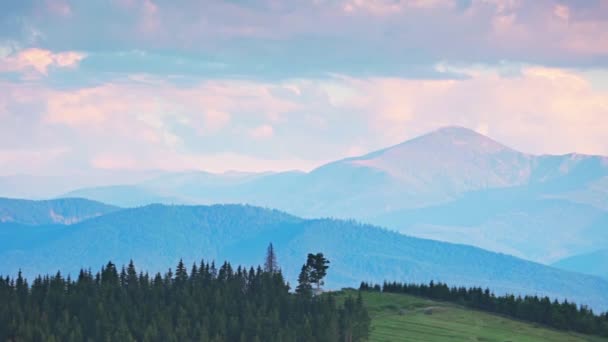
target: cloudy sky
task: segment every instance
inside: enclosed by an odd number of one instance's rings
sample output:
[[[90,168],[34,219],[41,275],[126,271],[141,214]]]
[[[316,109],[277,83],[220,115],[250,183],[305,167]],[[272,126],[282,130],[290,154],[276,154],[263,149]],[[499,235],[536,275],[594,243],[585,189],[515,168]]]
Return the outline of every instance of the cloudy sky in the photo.
[[[555,154],[573,152],[608,155],[608,0],[551,1],[545,0],[92,0],[4,0],[0,5],[0,174],[64,174],[91,170],[198,169],[218,172],[235,169],[252,171],[298,169],[308,170],[324,162],[385,147],[446,125],[467,126],[525,152]]]

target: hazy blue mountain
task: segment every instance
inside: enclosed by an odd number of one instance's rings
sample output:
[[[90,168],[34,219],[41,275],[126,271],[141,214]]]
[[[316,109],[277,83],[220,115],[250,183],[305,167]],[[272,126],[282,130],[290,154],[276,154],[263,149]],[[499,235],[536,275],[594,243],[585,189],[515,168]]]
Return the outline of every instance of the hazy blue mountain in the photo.
[[[136,207],[154,203],[175,204],[192,204],[187,199],[168,195],[166,196],[140,185],[117,185],[111,186],[89,188],[72,191],[64,195],[64,197],[71,198],[86,198],[105,203],[110,203],[113,205],[123,207]]]
[[[482,248],[545,262],[553,262],[567,256],[587,251],[593,251],[608,245],[608,230],[605,224],[608,213],[595,207],[559,199],[530,196],[528,191],[522,194],[512,188],[507,189],[481,191],[464,194],[460,199],[440,205],[417,209],[409,209],[401,210],[369,219],[369,221],[382,226],[389,227],[410,235],[460,243],[473,244]]]
[[[593,205],[602,208],[608,208],[608,203],[602,206],[601,196],[605,193],[604,202],[608,202],[608,158],[575,154],[559,156],[536,156],[518,152],[473,131],[459,127],[448,127],[382,150],[359,157],[349,158],[324,165],[308,173],[294,172],[271,174],[257,174],[215,175],[202,172],[173,177],[163,177],[134,186],[134,203],[141,205],[153,203],[160,198],[181,199],[191,203],[243,202],[283,209],[304,216],[372,217],[398,210],[424,207],[456,200],[467,192],[516,187],[523,193],[529,189],[531,197],[549,196]],[[124,200],[124,188],[120,188],[120,193],[113,197],[111,189],[106,189],[104,201],[117,205]],[[100,200],[100,188],[81,190],[70,194]],[[137,195],[142,189],[149,191],[149,198]],[[581,192],[588,187],[590,194],[587,199]]]
[[[0,223],[13,223],[29,225],[63,224],[67,225],[76,223],[90,218],[100,216],[118,210],[118,207],[113,206],[98,202],[80,198],[69,198],[37,201],[29,200],[5,198],[0,198]]]
[[[460,127],[448,127],[373,153],[330,163],[307,173],[297,172],[248,175],[233,178],[202,173],[173,178],[162,177],[136,186],[85,189],[69,194],[121,205],[131,206],[159,203],[207,204],[220,203],[243,203],[280,209],[304,217],[326,217],[353,218],[426,238],[469,244],[542,262],[552,262],[565,257],[601,248],[606,242],[608,230],[593,229],[594,220],[608,212],[608,158],[576,154],[535,156],[516,151],[476,132]]]
[[[154,170],[114,170],[94,169],[85,171],[56,175],[31,175],[27,174],[7,175],[0,176],[0,197],[38,199],[45,199],[55,197],[77,189],[84,188],[107,186],[119,184],[135,184],[159,177],[168,173],[164,171]]]
[[[576,272],[599,276],[605,279],[608,279],[608,249],[604,249],[596,251],[573,256],[560,260],[552,265],[555,267]]]
[[[281,182],[282,174],[264,173],[229,172],[220,174],[198,171],[192,172],[169,173],[134,185],[120,185],[96,187],[78,189],[67,193],[62,197],[79,197],[86,198],[123,207],[134,207],[157,203],[168,204],[207,204],[237,202],[246,202],[235,200],[240,197],[245,197],[249,191],[249,184],[272,175],[277,175],[271,179],[278,186]],[[257,193],[256,189],[252,189],[250,193]],[[259,181],[261,186],[265,181]]]
[[[14,246],[0,245],[0,273],[15,273],[21,268],[26,275],[53,272],[59,269],[63,272],[73,272],[82,267],[98,268],[111,259],[119,263],[127,263],[132,257],[144,270],[159,271],[174,266],[180,257],[190,263],[201,258],[245,264],[258,264],[262,262],[267,243],[274,242],[281,266],[293,283],[307,252],[324,251],[332,263],[328,283],[329,287],[356,286],[362,280],[378,282],[388,279],[400,281],[428,281],[432,279],[444,281],[454,284],[488,286],[498,292],[535,293],[567,298],[592,305],[596,309],[608,309],[608,282],[599,278],[565,271],[505,255],[486,251],[478,248],[409,237],[382,229],[349,221],[326,219],[302,219],[277,211],[249,206],[227,205],[203,206],[174,206],[152,205],[145,207],[118,211],[61,229],[54,226],[40,229],[57,229],[55,237],[46,241],[37,240],[30,247],[27,239],[35,239],[35,233],[21,238],[20,243]],[[12,239],[21,236],[23,229],[6,229],[4,237]]]

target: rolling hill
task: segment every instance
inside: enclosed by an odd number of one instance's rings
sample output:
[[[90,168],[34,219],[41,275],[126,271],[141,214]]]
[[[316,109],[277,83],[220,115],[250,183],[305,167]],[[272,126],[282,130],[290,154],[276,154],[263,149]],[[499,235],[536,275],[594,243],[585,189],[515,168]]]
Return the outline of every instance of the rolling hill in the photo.
[[[20,229],[4,229],[7,239],[21,239],[18,246],[0,246],[0,274],[14,274],[20,269],[27,275],[32,276],[39,273],[75,272],[82,267],[98,268],[109,260],[127,264],[130,259],[137,260],[139,266],[150,271],[161,271],[176,265],[180,258],[190,263],[203,257],[208,260],[228,260],[240,264],[260,264],[269,241],[275,244],[281,266],[290,280],[294,282],[302,262],[308,252],[323,251],[331,261],[332,271],[327,283],[332,288],[357,285],[361,280],[378,282],[388,279],[399,281],[427,282],[432,279],[460,285],[489,287],[498,293],[534,293],[573,300],[603,310],[608,309],[608,282],[599,278],[565,271],[501,254],[489,252],[478,248],[409,237],[372,226],[334,219],[302,219],[279,211],[238,205],[190,206],[149,205],[145,207],[120,210],[66,227],[47,241],[28,242],[34,235],[24,237]]]
[[[554,330],[545,327],[479,311],[448,303],[429,300],[417,297],[402,294],[363,292],[363,299],[372,319],[370,341],[374,342],[445,341],[461,342],[470,341],[502,342],[507,341],[530,342],[543,341],[562,342],[607,342],[607,338]],[[346,294],[353,294],[347,291]]]

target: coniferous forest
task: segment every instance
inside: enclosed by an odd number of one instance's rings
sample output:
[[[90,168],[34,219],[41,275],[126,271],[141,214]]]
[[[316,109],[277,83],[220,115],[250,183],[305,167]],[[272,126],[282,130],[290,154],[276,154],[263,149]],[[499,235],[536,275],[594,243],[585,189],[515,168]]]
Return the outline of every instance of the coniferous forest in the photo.
[[[279,269],[271,246],[264,268],[234,268],[227,262],[217,268],[214,263],[199,262],[188,269],[181,260],[174,272],[170,270],[163,275],[138,273],[133,263],[119,269],[110,262],[95,274],[83,269],[75,280],[60,275],[38,277],[30,284],[19,274],[16,279],[0,277],[0,341],[296,341],[365,341],[369,333],[370,319],[360,297],[338,301],[330,292],[316,297],[309,291],[290,292],[290,288]],[[305,282],[299,288],[309,288],[313,285]],[[310,272],[315,275],[315,269],[308,266]]]
[[[555,300],[551,301],[549,297],[527,296],[523,297],[511,295],[496,296],[488,289],[477,287],[468,288],[462,287],[450,287],[446,284],[431,282],[427,284],[407,284],[395,282],[385,282],[382,286],[362,282],[359,290],[407,294],[437,300],[451,302],[479,310],[503,315],[517,319],[541,324],[561,330],[566,330],[595,335],[608,336],[608,313],[596,315],[593,311],[585,306],[579,306],[566,300],[562,302]]]

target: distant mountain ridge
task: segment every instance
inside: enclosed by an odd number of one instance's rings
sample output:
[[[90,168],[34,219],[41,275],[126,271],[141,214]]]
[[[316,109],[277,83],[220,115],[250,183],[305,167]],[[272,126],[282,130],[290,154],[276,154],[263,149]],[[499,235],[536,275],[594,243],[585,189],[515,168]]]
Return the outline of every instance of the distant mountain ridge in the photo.
[[[557,156],[549,155],[536,156],[516,151],[478,133],[462,127],[446,127],[391,147],[357,157],[348,158],[324,165],[308,173],[296,172],[256,174],[246,177],[235,177],[233,182],[224,176],[202,172],[160,178],[137,185],[138,189],[145,189],[159,196],[187,197],[193,203],[210,201],[230,203],[240,201],[284,209],[306,216],[333,215],[343,217],[362,214],[359,210],[351,212],[353,201],[361,201],[370,206],[362,215],[373,216],[393,210],[416,208],[443,203],[456,199],[463,193],[498,188],[545,185],[555,195],[567,196],[564,192],[577,189],[577,185],[601,182],[608,178],[608,157],[574,154]],[[323,202],[324,210],[305,204],[290,204],[288,208],[283,208],[285,196],[297,196],[302,202],[311,199]],[[268,185],[272,180],[290,178],[288,189],[268,187],[264,193],[253,194],[260,184]],[[90,193],[94,188],[77,190],[68,195],[89,198],[96,197]],[[112,204],[123,205],[120,198],[106,198]],[[322,190],[332,200],[325,200],[317,193]],[[170,180],[180,176],[183,181],[172,185]],[[608,210],[608,202],[593,204]],[[144,199],[140,199],[138,205],[151,204]],[[198,192],[187,190],[194,185]],[[585,202],[581,199],[570,198],[577,202]],[[402,199],[395,204],[397,194]]]
[[[0,198],[0,223],[14,223],[28,225],[61,224],[66,225],[74,224],[90,218],[100,216],[118,210],[118,207],[91,200],[79,198],[69,198],[37,201],[20,199]]]
[[[564,271],[516,258],[471,247],[409,237],[372,226],[334,219],[302,219],[279,211],[238,205],[190,206],[151,205],[144,207],[119,210],[66,227],[58,226],[40,226],[40,230],[55,229],[54,238],[47,241],[36,241],[31,247],[27,239],[33,239],[36,235],[23,236],[23,229],[0,226],[4,238],[12,240],[21,237],[19,245],[0,245],[0,274],[14,274],[19,270],[30,276],[40,273],[75,272],[82,267],[98,268],[110,259],[120,264],[133,259],[145,270],[160,271],[174,266],[181,257],[189,264],[201,258],[218,261],[229,260],[239,264],[257,264],[262,262],[265,248],[270,241],[275,245],[281,267],[292,282],[296,279],[303,258],[309,251],[322,251],[332,261],[328,287],[356,286],[361,281],[381,282],[386,279],[401,281],[426,282],[432,279],[461,285],[490,287],[498,293],[506,292],[540,294],[569,299],[603,310],[608,309],[608,282],[599,278]]]
[[[411,235],[452,242],[469,244],[537,261],[549,263],[569,256],[600,249],[608,242],[608,229],[598,229],[595,222],[608,212],[608,157],[575,154],[557,155],[531,155],[514,150],[474,131],[460,127],[446,127],[391,147],[363,155],[332,162],[307,173],[289,172],[241,177],[234,181],[217,175],[191,173],[176,182],[163,177],[134,186],[127,186],[118,191],[108,188],[81,189],[67,195],[99,200],[122,206],[134,206],[154,203],[183,204],[243,203],[280,209],[304,217],[327,217],[352,218],[397,230]],[[450,222],[448,217],[439,224],[435,221],[446,213],[469,217],[466,221]],[[451,208],[460,208],[466,211],[456,213]]]
[[[575,272],[579,272],[598,276],[608,280],[608,248],[604,249],[582,254],[572,256],[558,261],[552,264],[554,267]]]

